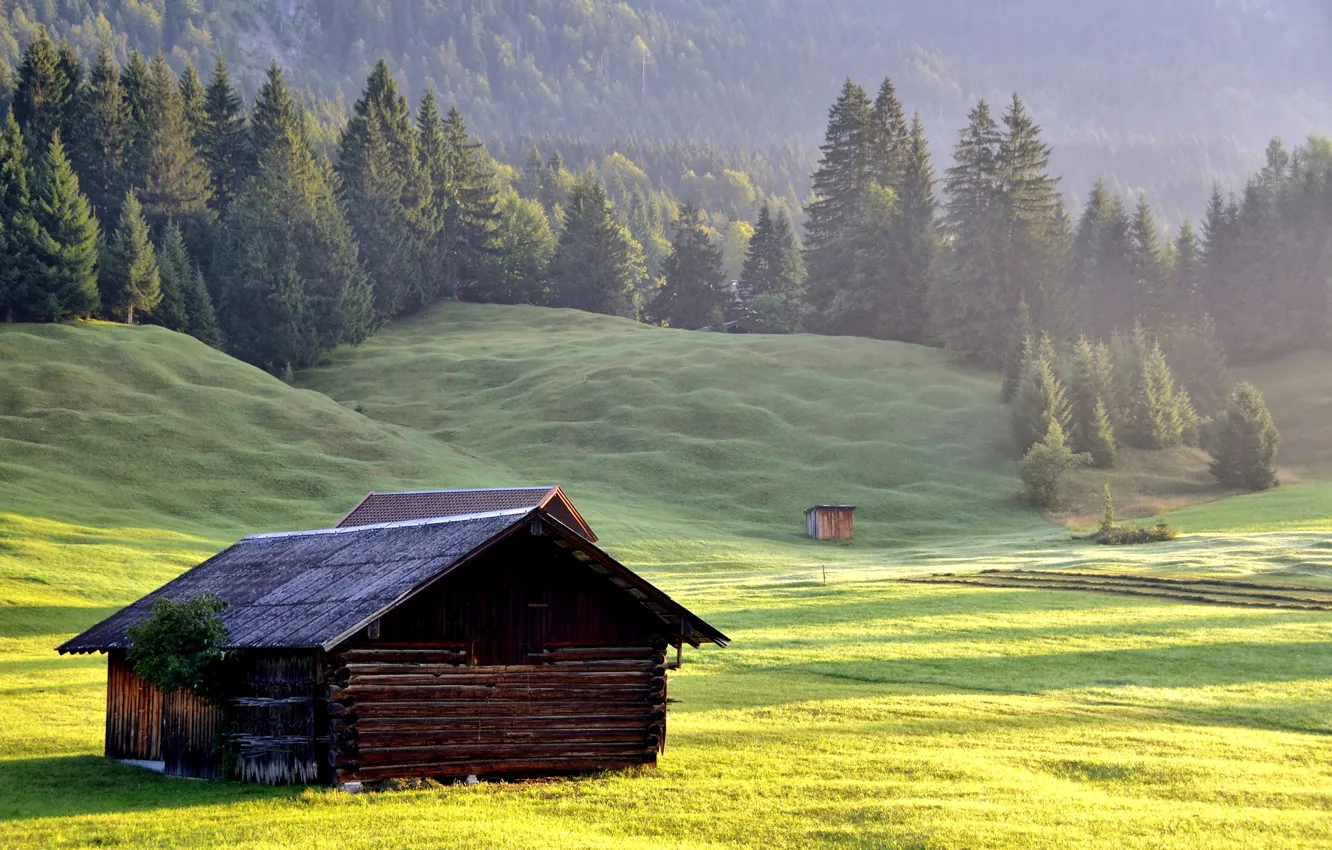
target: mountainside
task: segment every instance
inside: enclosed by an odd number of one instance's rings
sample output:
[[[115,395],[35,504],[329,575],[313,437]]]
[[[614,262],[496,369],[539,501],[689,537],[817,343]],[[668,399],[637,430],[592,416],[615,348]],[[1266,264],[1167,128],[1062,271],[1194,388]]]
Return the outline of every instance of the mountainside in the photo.
[[[1311,0],[1183,0],[1163,6],[1141,0],[1070,4],[1041,0],[982,5],[956,0],[928,4],[838,0],[813,5],[790,0],[660,0],[619,3],[608,0],[493,0],[386,2],[253,0],[224,4],[194,0],[115,0],[69,4],[11,0],[0,7],[0,62],[13,65],[36,24],[45,23],[89,53],[104,42],[118,49],[161,50],[206,66],[220,49],[253,92],[273,57],[292,68],[301,83],[320,95],[353,98],[375,58],[385,55],[401,73],[413,97],[430,83],[459,105],[483,133],[658,138],[694,137],[749,148],[818,142],[827,105],[847,74],[873,86],[886,73],[896,79],[908,105],[920,109],[937,145],[950,145],[967,107],[978,97],[1000,98],[1019,90],[1049,130],[1070,192],[1083,193],[1095,173],[1113,174],[1125,186],[1151,186],[1169,210],[1199,208],[1214,175],[1236,183],[1258,160],[1265,139],[1276,133],[1294,139],[1332,122],[1327,9]]]

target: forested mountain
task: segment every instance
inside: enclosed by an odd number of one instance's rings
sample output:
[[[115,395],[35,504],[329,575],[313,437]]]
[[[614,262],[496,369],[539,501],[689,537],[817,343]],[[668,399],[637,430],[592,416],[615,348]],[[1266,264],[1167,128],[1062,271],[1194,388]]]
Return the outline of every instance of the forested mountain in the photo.
[[[1215,175],[1235,186],[1257,165],[1267,138],[1276,133],[1295,141],[1332,119],[1332,62],[1327,58],[1328,12],[1317,0],[1093,0],[1073,4],[1052,0],[1015,0],[988,4],[951,0],[922,4],[899,0],[627,0],[233,0],[3,0],[0,4],[0,65],[12,68],[39,23],[92,57],[99,46],[109,45],[122,63],[133,49],[209,68],[219,50],[231,60],[242,90],[252,97],[273,57],[290,69],[296,87],[350,103],[377,57],[388,57],[413,101],[432,83],[445,103],[456,104],[484,137],[560,134],[604,143],[613,138],[696,139],[749,149],[818,143],[819,118],[845,78],[895,78],[905,103],[920,109],[935,147],[946,146],[979,96],[1000,102],[1020,90],[1055,145],[1054,170],[1066,176],[1065,191],[1081,190],[1102,174],[1116,187],[1147,187],[1169,217],[1200,210]]]

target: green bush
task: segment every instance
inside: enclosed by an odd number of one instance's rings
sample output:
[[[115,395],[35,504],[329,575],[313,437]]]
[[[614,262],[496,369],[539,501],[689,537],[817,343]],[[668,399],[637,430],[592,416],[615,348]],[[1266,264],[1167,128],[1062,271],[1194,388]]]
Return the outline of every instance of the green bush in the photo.
[[[222,648],[231,637],[220,616],[227,603],[211,594],[197,594],[184,602],[159,597],[154,603],[151,615],[126,630],[131,643],[126,657],[138,676],[158,687],[164,693],[185,690],[217,705],[227,697],[224,670],[226,654]]]
[[[1162,519],[1152,526],[1141,527],[1136,525],[1118,526],[1111,525],[1107,530],[1103,523],[1100,530],[1086,539],[1102,545],[1135,545],[1175,540],[1179,532]]]
[[[1206,447],[1212,456],[1211,473],[1224,484],[1252,491],[1266,490],[1278,485],[1275,463],[1281,437],[1259,391],[1249,383],[1240,383],[1232,391],[1226,408],[1217,415],[1210,428]]]

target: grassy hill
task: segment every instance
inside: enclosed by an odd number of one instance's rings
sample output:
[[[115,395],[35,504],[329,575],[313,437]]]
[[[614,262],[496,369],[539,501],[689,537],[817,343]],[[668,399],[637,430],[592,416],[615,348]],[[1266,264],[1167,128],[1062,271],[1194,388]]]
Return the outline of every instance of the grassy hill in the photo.
[[[1230,577],[1251,574],[1328,584],[1332,565],[1318,472],[1318,372],[1271,366],[1298,386],[1268,394],[1298,459],[1310,446],[1304,484],[1188,509],[1186,530],[1207,530],[1161,547],[1112,551],[1077,543],[1017,504],[1006,411],[995,401],[997,381],[925,349],[855,340],[717,337],[673,332],[564,311],[451,305],[336,358],[292,387],[179,336],[152,328],[0,326],[0,718],[0,846],[9,847],[789,847],[1274,847],[1331,844],[1332,616],[1326,612],[1225,608],[1143,598],[898,583],[911,573],[1013,566]],[[488,485],[539,480],[565,483],[613,550],[736,639],[730,649],[692,653],[672,681],[671,745],[658,770],[546,783],[402,790],[353,797],[334,791],[177,782],[101,760],[105,664],[100,658],[56,658],[54,645],[247,531],[327,524],[367,488]],[[860,502],[863,532],[853,545],[820,545],[800,538],[800,509],[825,498]]]

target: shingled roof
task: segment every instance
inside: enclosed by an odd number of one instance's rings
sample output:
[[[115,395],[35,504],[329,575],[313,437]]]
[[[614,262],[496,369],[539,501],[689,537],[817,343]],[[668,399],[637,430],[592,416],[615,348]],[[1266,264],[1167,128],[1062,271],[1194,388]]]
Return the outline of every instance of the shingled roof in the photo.
[[[211,593],[228,602],[222,616],[232,638],[228,648],[333,648],[365,625],[503,539],[539,520],[551,535],[564,540],[567,548],[582,552],[581,560],[599,563],[615,582],[656,614],[687,643],[709,641],[725,646],[730,640],[543,509],[519,509],[451,518],[248,537],[57,648],[62,653],[84,653],[128,648],[127,628],[147,616],[158,596],[182,601],[198,593]]]
[[[371,491],[338,522],[338,528],[466,515],[507,510],[544,508],[563,523],[594,543],[598,538],[559,486],[450,490],[430,490],[380,493]]]

